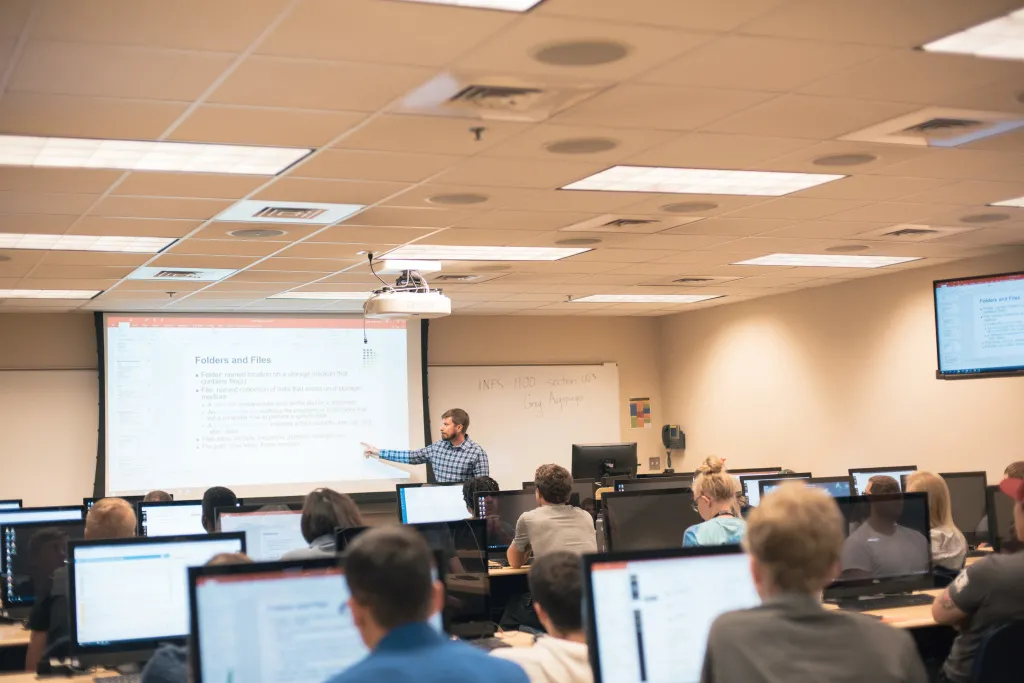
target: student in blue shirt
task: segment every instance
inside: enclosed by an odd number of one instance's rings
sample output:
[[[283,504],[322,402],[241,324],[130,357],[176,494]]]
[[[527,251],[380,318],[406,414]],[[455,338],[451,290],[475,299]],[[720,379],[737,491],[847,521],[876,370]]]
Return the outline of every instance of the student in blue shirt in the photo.
[[[725,470],[724,462],[719,457],[711,456],[696,470],[692,488],[694,499],[694,508],[705,521],[687,528],[683,538],[683,547],[732,545],[741,543],[746,531],[746,523],[741,516],[737,497],[738,489],[738,481]]]
[[[404,683],[411,680],[420,683],[529,683],[526,673],[517,664],[488,656],[487,652],[447,638],[430,626],[427,619],[444,605],[444,589],[441,583],[433,578],[433,556],[427,543],[419,534],[405,526],[373,528],[363,533],[348,547],[344,563],[344,572],[351,596],[347,604],[362,639],[371,652],[366,658],[331,679],[328,683]]]

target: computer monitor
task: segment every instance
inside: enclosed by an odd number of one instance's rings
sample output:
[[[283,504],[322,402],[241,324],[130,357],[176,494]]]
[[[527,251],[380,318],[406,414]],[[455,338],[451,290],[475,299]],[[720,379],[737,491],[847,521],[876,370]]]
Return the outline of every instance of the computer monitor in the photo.
[[[963,534],[970,546],[975,547],[984,542],[989,542],[988,534],[978,532],[987,514],[987,474],[983,471],[972,472],[940,473],[949,490],[951,511],[954,523]]]
[[[614,480],[614,488],[615,492],[631,491],[643,491],[650,490],[691,488],[693,479],[693,475],[678,475],[676,476],[666,476],[654,478],[620,479]]]
[[[598,480],[610,475],[619,475],[623,477],[635,477],[637,466],[637,443],[616,443],[614,444],[573,444],[571,454],[571,473],[574,480],[585,479],[591,479]]]
[[[477,518],[487,520],[487,538],[489,551],[507,550],[515,536],[516,525],[520,516],[524,513],[537,507],[535,493],[526,491],[499,491],[478,493],[477,504]]]
[[[138,502],[136,509],[139,527],[138,531],[139,535],[148,537],[159,536],[179,536],[206,533],[202,523],[202,500],[183,500],[164,502]],[[238,500],[236,507],[242,506],[244,501]]]
[[[806,486],[823,490],[833,497],[846,496],[852,495],[851,479],[847,476],[840,477],[814,477],[802,480]],[[760,490],[760,498],[784,485],[786,479],[762,479],[757,482]]]
[[[84,536],[84,520],[57,522],[39,522],[0,527],[0,572],[3,578],[2,602],[8,613],[21,608],[27,609],[34,605],[37,596],[48,594],[54,572],[65,565],[67,557],[67,545],[69,540],[81,540]]]
[[[894,466],[850,469],[849,473],[852,483],[854,495],[864,495],[870,479],[874,476],[888,476],[893,478],[900,486],[902,491],[902,475],[908,474],[917,470],[917,465],[911,466]]]
[[[23,503],[22,499],[7,499],[5,500],[0,500],[0,510],[14,510],[21,509]]]
[[[425,485],[421,484],[398,484],[396,488],[397,492],[399,518],[402,523],[419,523],[438,522],[467,519],[473,516],[467,508],[463,495],[462,484]]]
[[[996,553],[1014,553],[1024,548],[1024,544],[1017,537],[1015,528],[1014,505],[1013,499],[1003,493],[997,485],[987,487],[987,518],[979,527],[979,535],[987,534],[989,542]]]
[[[216,512],[219,522],[219,529],[224,532],[244,532],[246,539],[247,554],[255,561],[272,561],[280,559],[283,554],[291,550],[306,548],[308,544],[301,532],[300,521],[302,513],[301,509],[275,509],[266,509],[262,506],[245,505],[235,508],[217,508]]]
[[[609,492],[602,496],[607,547],[609,551],[625,551],[656,550],[681,547],[686,529],[703,521],[693,507],[694,498],[691,489],[654,489],[624,492]]]
[[[145,496],[135,495],[137,496],[110,496],[124,500],[134,506],[135,506],[139,503],[143,502]],[[83,504],[88,512],[94,504],[99,500],[104,498],[88,497],[90,498],[83,498]]]
[[[723,613],[757,606],[761,603],[750,572],[750,560],[737,545],[583,556],[583,570],[585,617],[590,657],[595,683],[624,683],[663,682],[696,683],[700,681],[709,631],[714,620]]]
[[[835,499],[844,517],[847,536],[840,557],[841,574],[826,590],[826,598],[840,600],[916,591],[934,587],[931,553],[928,501],[925,493],[902,493],[896,494],[842,497]]]
[[[78,521],[85,519],[85,510],[83,506],[52,506],[48,507],[20,508],[7,510],[0,510],[0,527],[29,523],[40,522]]]
[[[203,565],[217,554],[245,552],[245,538],[242,532],[190,536],[71,541],[68,546],[70,649],[72,655],[86,664],[110,665],[142,661],[162,642],[183,643],[190,629],[187,568]]]
[[[760,501],[760,492],[759,483],[761,480],[780,481],[787,479],[810,479],[813,475],[809,472],[803,473],[768,474],[754,475],[742,475],[739,477],[742,495],[745,496],[750,507],[757,507]]]
[[[742,475],[751,475],[774,474],[783,472],[781,466],[776,467],[764,467],[740,469],[729,469],[728,472],[733,475],[738,477]]]

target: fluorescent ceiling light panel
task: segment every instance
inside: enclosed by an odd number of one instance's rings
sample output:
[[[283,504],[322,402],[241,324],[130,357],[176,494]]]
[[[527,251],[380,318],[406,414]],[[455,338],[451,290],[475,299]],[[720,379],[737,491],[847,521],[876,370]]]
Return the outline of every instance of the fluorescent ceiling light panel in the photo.
[[[990,206],[998,206],[1011,207],[1024,208],[1024,196],[992,203]]]
[[[539,4],[543,0],[403,0],[406,2],[415,2],[423,4],[436,4],[463,7],[477,8],[517,12],[524,12]]]
[[[375,271],[379,274],[395,275],[400,274],[406,271],[416,271],[422,274],[439,272],[443,269],[440,261],[407,260],[385,259],[375,263]]]
[[[294,223],[318,225],[330,225],[346,218],[363,209],[365,205],[252,200],[242,200],[217,215],[213,220],[218,221],[261,223]]]
[[[865,256],[860,255],[807,254],[777,253],[731,264],[736,265],[808,267],[867,268],[879,268],[918,260],[922,257]]]
[[[175,242],[178,238],[118,236],[60,235],[0,233],[0,248],[15,249],[116,252],[143,253],[158,253]]]
[[[630,304],[643,303],[684,304],[696,303],[712,299],[720,298],[725,295],[694,295],[672,294],[653,295],[643,294],[630,295],[602,294],[570,299],[571,303],[626,303]]]
[[[173,268],[144,266],[138,268],[128,275],[126,279],[137,280],[145,280],[209,282],[222,280],[238,271],[231,269],[191,268]]]
[[[364,301],[369,298],[371,294],[367,292],[339,292],[317,291],[291,291],[284,292],[267,297],[267,299],[287,299],[310,300],[335,300],[358,301]]]
[[[83,300],[91,299],[100,294],[100,290],[48,290],[26,289],[8,289],[4,290],[0,290],[0,299],[60,299]]]
[[[723,170],[619,165],[565,186],[563,190],[576,190],[697,194],[767,196],[782,196],[846,177],[846,175],[761,171]]]
[[[114,169],[134,171],[155,171],[276,176],[311,152],[310,148],[288,148],[172,142],[40,137],[0,135],[0,165],[15,166]]]
[[[1024,60],[1024,10],[1017,10],[1006,15],[934,41],[923,46],[924,51],[969,55],[985,58]]]
[[[534,247],[457,246],[411,244],[399,248],[386,254],[386,260],[402,259],[417,260],[422,259],[443,261],[447,260],[454,261],[466,260],[471,261],[555,261],[590,251],[590,248]]]

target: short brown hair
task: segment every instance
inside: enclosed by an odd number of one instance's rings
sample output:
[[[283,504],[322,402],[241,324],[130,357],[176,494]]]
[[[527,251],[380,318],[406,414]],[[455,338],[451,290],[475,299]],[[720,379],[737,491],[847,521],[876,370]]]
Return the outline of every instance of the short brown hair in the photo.
[[[442,415],[442,420],[450,418],[455,426],[462,426],[462,433],[467,434],[470,422],[468,413],[464,410],[459,408],[456,408],[445,411]]]
[[[528,583],[532,599],[544,609],[555,626],[563,632],[573,632],[582,630],[582,577],[581,560],[580,555],[566,551],[555,551],[536,558],[528,575]]]
[[[406,624],[425,621],[433,611],[433,556],[430,547],[420,534],[406,526],[395,525],[370,529],[363,533],[348,546],[344,561],[344,573],[353,599],[367,609],[382,628],[390,630]]]
[[[901,493],[901,488],[899,482],[893,477],[886,475],[876,475],[869,478],[868,484],[865,490],[870,489],[870,495],[880,495],[897,494]]]
[[[245,553],[237,552],[235,553],[219,553],[212,557],[206,564],[206,566],[234,565],[235,564],[252,564],[253,560]]]
[[[572,477],[568,470],[556,464],[547,464],[539,466],[535,473],[535,482],[536,488],[543,500],[551,504],[565,504],[569,502],[572,491]]]
[[[305,499],[300,520],[300,530],[307,543],[312,543],[315,539],[327,535],[333,536],[336,528],[360,527],[364,525],[359,509],[351,497],[328,488],[319,488],[309,493]]]
[[[1005,476],[1007,477],[1019,479],[1024,479],[1024,461],[1016,461],[1007,466],[1004,472]]]
[[[159,490],[155,490],[147,493],[143,498],[143,502],[168,502],[173,501],[173,496],[165,491]]]
[[[748,518],[748,526],[743,545],[766,571],[770,582],[777,591],[815,594],[831,582],[833,569],[839,560],[845,538],[844,527],[845,521],[834,499],[824,491],[807,487],[801,482],[788,482],[764,497],[759,506],[753,509]]]
[[[85,538],[89,540],[97,540],[127,538],[135,536],[137,523],[134,507],[122,498],[105,498],[96,502],[89,511],[86,518]]]

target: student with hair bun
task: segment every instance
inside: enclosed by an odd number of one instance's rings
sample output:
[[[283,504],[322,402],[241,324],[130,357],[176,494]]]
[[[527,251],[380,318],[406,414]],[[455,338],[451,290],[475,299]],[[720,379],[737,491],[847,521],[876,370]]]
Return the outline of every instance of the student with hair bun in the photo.
[[[705,521],[688,528],[684,534],[683,547],[717,546],[739,544],[745,535],[746,525],[740,514],[739,502],[737,498],[738,488],[738,481],[727,472],[723,461],[715,456],[710,456],[696,470],[692,488],[694,499],[694,508]]]

